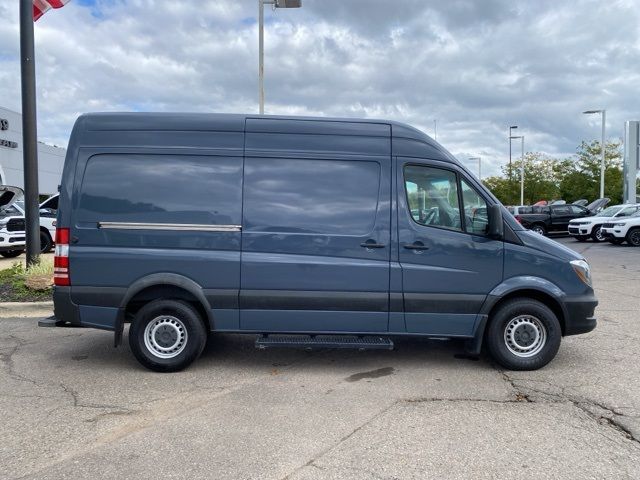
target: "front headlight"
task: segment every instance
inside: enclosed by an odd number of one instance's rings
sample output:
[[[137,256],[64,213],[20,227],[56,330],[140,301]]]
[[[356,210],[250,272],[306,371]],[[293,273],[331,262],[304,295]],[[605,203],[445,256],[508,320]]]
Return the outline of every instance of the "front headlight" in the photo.
[[[591,287],[592,286],[592,282],[589,264],[584,260],[573,260],[569,262],[573,268],[575,272],[582,282]]]
[[[626,226],[626,222],[622,222],[618,223],[614,223],[614,226],[622,227]]]

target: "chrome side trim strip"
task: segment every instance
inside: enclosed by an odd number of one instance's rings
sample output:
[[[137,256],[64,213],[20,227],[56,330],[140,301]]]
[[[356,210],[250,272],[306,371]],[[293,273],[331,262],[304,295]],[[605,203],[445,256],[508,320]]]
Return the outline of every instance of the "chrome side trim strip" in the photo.
[[[98,222],[98,228],[105,229],[147,230],[160,230],[183,231],[198,231],[221,232],[238,232],[242,229],[241,225],[221,225],[199,224],[180,224],[158,223],[115,222]]]

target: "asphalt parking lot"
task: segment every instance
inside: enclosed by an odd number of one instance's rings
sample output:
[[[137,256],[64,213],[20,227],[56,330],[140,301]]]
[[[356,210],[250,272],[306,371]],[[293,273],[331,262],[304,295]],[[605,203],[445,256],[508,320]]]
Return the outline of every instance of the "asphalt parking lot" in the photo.
[[[398,341],[393,352],[254,350],[252,337],[216,336],[194,366],[179,374],[158,374],[142,369],[125,345],[113,350],[111,333],[92,330],[37,329],[37,319],[0,319],[0,478],[73,478],[360,479],[489,478],[551,478],[610,479],[640,478],[640,378],[638,313],[640,309],[640,248],[557,240],[584,254],[591,264],[599,301],[597,330],[585,335],[565,338],[554,362],[536,372],[504,372],[484,357],[475,361],[463,357],[460,343],[417,340]]]

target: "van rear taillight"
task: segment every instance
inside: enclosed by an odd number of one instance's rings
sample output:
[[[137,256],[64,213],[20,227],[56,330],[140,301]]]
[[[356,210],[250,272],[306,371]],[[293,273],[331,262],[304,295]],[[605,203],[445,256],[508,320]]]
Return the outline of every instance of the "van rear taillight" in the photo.
[[[54,273],[54,284],[58,286],[70,286],[69,267],[69,248],[70,228],[57,228],[55,237]]]

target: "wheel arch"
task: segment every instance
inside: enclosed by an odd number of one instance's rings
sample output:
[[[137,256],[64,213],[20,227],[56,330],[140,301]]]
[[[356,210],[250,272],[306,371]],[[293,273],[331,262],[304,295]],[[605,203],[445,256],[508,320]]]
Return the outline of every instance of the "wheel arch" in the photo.
[[[188,302],[198,311],[208,331],[213,330],[214,320],[210,304],[206,298],[200,285],[188,277],[172,273],[155,273],[136,280],[128,289],[119,305],[119,313],[115,328],[115,337],[114,342],[116,346],[121,342],[125,321],[128,315],[134,314],[147,302],[159,298],[172,298]]]
[[[567,313],[562,301],[565,294],[561,289],[554,284],[544,279],[536,277],[517,277],[508,280],[495,288],[488,296],[482,308],[481,313],[487,315],[489,323],[497,309],[508,300],[520,297],[530,298],[539,301],[551,309],[558,319],[564,337],[566,329],[566,323]]]

